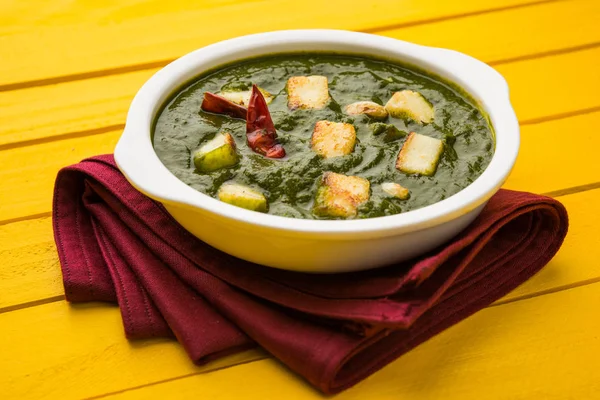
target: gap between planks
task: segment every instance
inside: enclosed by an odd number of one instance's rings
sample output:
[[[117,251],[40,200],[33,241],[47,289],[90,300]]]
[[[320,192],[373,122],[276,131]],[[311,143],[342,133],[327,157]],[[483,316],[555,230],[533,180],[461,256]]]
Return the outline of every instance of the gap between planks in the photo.
[[[456,14],[452,15],[406,22],[404,23],[395,24],[380,26],[375,28],[362,30],[362,32],[369,33],[377,33],[386,30],[397,29],[433,23],[446,21],[454,19],[466,18],[469,17],[510,10],[519,9],[551,3],[566,1],[569,0],[541,0],[528,3],[497,7],[483,10]]]
[[[29,146],[63,140],[78,138],[100,134],[118,130],[123,130],[126,124],[113,124],[96,128],[84,130],[68,132],[50,136],[16,142],[8,143],[0,146],[0,151],[10,150],[16,148]]]
[[[489,305],[488,307],[495,307],[507,304],[530,299],[564,291],[577,288],[586,286],[597,283],[600,283],[600,277],[596,277],[598,278],[594,278],[581,281],[544,290],[537,292],[524,295],[504,300],[499,300]]]
[[[121,74],[159,68],[175,60],[172,58],[150,62],[86,72],[33,80],[0,85],[0,92],[10,91],[57,84]],[[375,28],[362,30],[362,32],[369,33],[375,33],[391,29],[397,29],[451,20],[458,19],[504,11],[532,7],[551,3],[564,2],[569,0],[541,0],[528,3],[492,8],[485,10],[462,13],[439,17],[382,26]],[[497,63],[503,63],[500,59]]]
[[[590,50],[595,48],[600,47],[600,42],[594,42],[590,43],[559,49],[525,55],[514,57],[490,61],[486,63],[492,66],[506,64],[514,62],[526,61],[535,59],[560,55],[586,50]]]
[[[3,220],[0,220],[0,226],[23,221],[30,220],[38,219],[39,218],[50,217],[52,213],[50,212],[41,212],[43,213],[32,214],[25,216],[7,219]]]
[[[66,301],[66,297],[63,295],[57,295],[59,296],[54,296],[46,298],[14,305],[0,308],[0,314],[23,309],[52,303],[60,301]]]
[[[198,375],[214,372],[216,372],[233,367],[247,364],[271,358],[273,357],[268,354],[264,354],[255,358],[240,362],[230,365],[220,367],[213,369],[192,373],[148,383],[111,392],[106,393],[99,395],[85,398],[84,400],[95,400],[143,388],[156,385],[162,384],[187,378]]]

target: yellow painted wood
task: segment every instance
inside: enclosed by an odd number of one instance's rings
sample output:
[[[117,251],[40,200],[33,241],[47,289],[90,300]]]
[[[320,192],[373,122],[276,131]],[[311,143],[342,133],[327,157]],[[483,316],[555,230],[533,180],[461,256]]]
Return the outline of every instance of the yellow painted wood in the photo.
[[[379,34],[433,46],[453,48],[489,62],[512,59],[529,55],[600,42],[600,31],[597,27],[597,22],[600,17],[600,2],[593,0],[581,0],[570,2],[555,2],[529,7],[508,10],[391,30],[382,30]],[[141,86],[157,69],[95,78],[58,84],[4,92],[0,92],[0,119],[4,122],[0,126],[0,146],[115,125],[123,124],[130,101]],[[541,43],[535,40],[523,40],[523,37],[542,37],[549,38]],[[523,27],[518,30],[507,30],[505,26],[514,24]],[[556,29],[558,15],[560,18],[560,30]],[[471,40],[476,35],[479,40]]]
[[[220,1],[214,6],[211,1],[192,2],[181,0],[165,2],[160,0],[142,1],[137,0],[102,2],[88,1],[75,4],[69,0],[53,1],[38,0],[27,2],[27,7],[16,1],[0,2],[0,21],[0,55],[0,85],[114,68],[175,58],[191,50],[216,41],[245,34],[280,29],[304,28],[372,29],[383,26],[440,18],[498,8],[539,2],[539,0],[471,0],[435,2],[425,2],[418,0],[380,0],[373,2],[358,0],[306,0],[300,4],[295,0],[282,0],[235,2]]]
[[[60,266],[53,238],[51,218],[47,217],[17,222],[0,226],[0,259],[2,263],[0,269],[0,313],[3,308],[13,307],[17,305],[63,295],[64,291],[60,271]]]
[[[124,337],[120,314],[117,308],[101,304],[71,306],[62,301],[54,303],[0,314],[0,341],[3,345],[0,360],[0,386],[3,399],[79,399],[179,376],[207,371],[264,357],[261,351],[255,350],[228,357],[198,368],[192,364],[182,348],[174,341],[169,339],[128,342]]]
[[[600,123],[600,113],[596,112],[573,117],[549,121],[543,123],[521,126],[521,145],[516,164],[504,187],[511,189],[542,193],[552,192],[567,188],[600,182],[600,167],[594,155],[596,143],[600,144],[596,131],[592,128]]]
[[[379,34],[430,46],[451,48],[463,52],[490,63],[495,63],[515,58],[597,43],[600,41],[600,30],[595,22],[600,19],[600,2],[593,0],[554,2],[531,7],[514,9],[404,28],[377,32]]]
[[[49,212],[51,208],[52,196],[55,177],[60,168],[77,162],[87,157],[99,154],[111,153],[122,131],[113,131],[108,133],[57,141],[2,151],[0,151],[0,163],[3,167],[0,172],[0,221],[25,217],[29,215]]]
[[[600,106],[600,98],[597,94],[596,88],[600,88],[600,75],[597,67],[600,60],[600,47],[580,51],[559,56],[539,58],[515,63],[500,65],[495,68],[507,79],[511,92],[511,99],[520,121],[528,121],[554,115],[565,114],[592,107],[596,108]]]
[[[476,400],[537,399],[596,399],[600,390],[600,373],[597,368],[600,350],[598,309],[600,305],[600,283],[483,310],[408,353],[358,385],[334,397],[337,400],[387,399],[391,400],[444,399]],[[269,399],[304,400],[325,398],[273,360],[269,359],[202,375],[198,375],[108,396],[108,399],[186,398],[199,397],[216,400],[235,399]]]
[[[82,80],[54,85],[44,86],[12,91],[0,92],[0,121],[4,121],[0,127],[0,145],[13,145],[20,142],[41,139],[50,139],[57,136],[96,129],[111,126],[124,124],[129,106],[136,92],[157,70],[153,69],[139,72],[128,73],[105,77]]]

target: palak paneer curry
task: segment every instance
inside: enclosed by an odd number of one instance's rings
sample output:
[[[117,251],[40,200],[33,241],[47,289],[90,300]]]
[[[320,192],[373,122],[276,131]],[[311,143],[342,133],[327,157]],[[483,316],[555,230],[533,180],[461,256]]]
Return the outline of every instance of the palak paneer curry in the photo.
[[[293,218],[326,219],[372,218],[406,212],[438,202],[458,192],[474,181],[490,162],[494,149],[493,132],[485,116],[470,97],[455,85],[418,69],[388,61],[352,55],[316,54],[286,54],[247,60],[206,72],[184,87],[171,98],[158,115],[153,132],[154,148],[161,161],[176,177],[197,190],[231,204],[255,211]]]

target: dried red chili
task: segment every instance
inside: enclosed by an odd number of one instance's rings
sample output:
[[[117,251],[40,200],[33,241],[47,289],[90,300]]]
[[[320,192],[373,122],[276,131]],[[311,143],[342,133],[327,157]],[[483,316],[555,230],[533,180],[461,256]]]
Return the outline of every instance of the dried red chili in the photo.
[[[247,109],[237,104],[230,101],[223,97],[209,92],[205,92],[203,101],[201,105],[201,109],[207,112],[218,114],[222,114],[230,116],[234,118],[245,119],[247,118]]]
[[[266,102],[262,94],[256,85],[253,85],[247,112],[247,140],[248,144],[252,150],[269,158],[283,158],[286,154],[285,150],[281,144],[276,141],[277,134]]]

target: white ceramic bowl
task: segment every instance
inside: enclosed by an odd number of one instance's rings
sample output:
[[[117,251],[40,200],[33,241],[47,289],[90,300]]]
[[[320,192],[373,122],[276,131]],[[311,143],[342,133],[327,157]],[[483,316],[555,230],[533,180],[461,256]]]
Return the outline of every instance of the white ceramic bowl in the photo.
[[[434,248],[453,237],[474,220],[490,197],[499,189],[513,167],[519,148],[519,125],[509,100],[508,87],[502,76],[489,66],[473,58],[457,52],[444,49],[425,47],[381,36],[338,30],[289,30],[245,36],[207,46],[179,58],[159,71],[139,90],[130,107],[125,129],[116,147],[115,158],[120,169],[132,185],[148,196],[162,203],[175,219],[194,235],[212,246],[237,257],[261,264],[284,269],[312,272],[340,272],[373,268],[414,257]],[[397,215],[367,219],[326,221],[287,218],[245,210],[219,201],[193,189],[177,178],[163,165],[155,153],[151,140],[152,124],[163,103],[183,84],[214,67],[255,56],[302,51],[331,51],[381,57],[417,66],[454,82],[467,91],[488,115],[496,135],[495,153],[487,169],[468,187],[447,199],[426,207]]]

